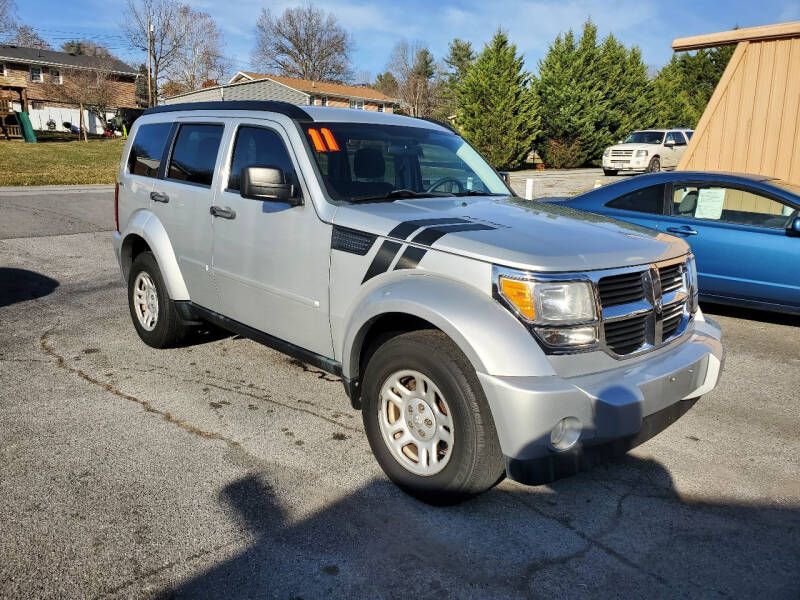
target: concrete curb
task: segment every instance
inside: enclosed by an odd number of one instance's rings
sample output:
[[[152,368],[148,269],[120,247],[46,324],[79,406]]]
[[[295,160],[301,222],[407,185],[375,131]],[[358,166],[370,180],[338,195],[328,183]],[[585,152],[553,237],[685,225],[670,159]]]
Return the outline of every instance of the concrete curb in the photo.
[[[12,186],[0,187],[0,195],[20,195],[50,193],[84,193],[114,191],[114,184],[84,184],[82,185],[65,185],[43,186]]]

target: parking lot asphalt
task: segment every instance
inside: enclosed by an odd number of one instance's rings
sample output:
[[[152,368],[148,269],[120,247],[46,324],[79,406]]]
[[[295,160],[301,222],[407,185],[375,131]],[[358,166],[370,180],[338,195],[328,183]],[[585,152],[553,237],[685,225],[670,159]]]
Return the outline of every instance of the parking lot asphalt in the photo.
[[[507,481],[482,496],[453,508],[433,508],[412,500],[388,482],[371,456],[358,412],[350,408],[339,380],[246,339],[207,334],[184,348],[158,351],[140,342],[129,319],[125,292],[110,246],[113,191],[95,190],[0,193],[0,598],[596,598],[600,597],[797,598],[800,590],[800,418],[796,380],[800,371],[800,319],[707,306],[705,311],[722,324],[729,356],[720,386],[671,427],[619,461],[548,486],[526,487]]]

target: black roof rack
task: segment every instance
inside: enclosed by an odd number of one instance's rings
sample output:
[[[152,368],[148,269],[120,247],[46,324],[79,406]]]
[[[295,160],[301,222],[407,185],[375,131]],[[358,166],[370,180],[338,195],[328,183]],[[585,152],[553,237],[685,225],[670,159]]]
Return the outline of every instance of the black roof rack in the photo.
[[[149,108],[144,111],[144,115],[169,112],[190,111],[226,110],[255,111],[272,112],[281,114],[298,121],[313,121],[312,117],[305,111],[297,105],[280,101],[208,101],[204,102],[192,102],[162,105]]]

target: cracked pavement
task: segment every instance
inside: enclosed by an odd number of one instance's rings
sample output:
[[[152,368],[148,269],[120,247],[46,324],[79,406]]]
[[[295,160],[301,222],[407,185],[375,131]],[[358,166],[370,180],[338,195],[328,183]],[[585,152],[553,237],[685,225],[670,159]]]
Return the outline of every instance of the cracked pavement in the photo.
[[[350,408],[339,380],[248,340],[206,332],[187,347],[159,352],[140,343],[131,324],[124,291],[110,245],[113,193],[105,189],[0,192],[0,598],[512,598],[749,597],[796,598],[800,589],[800,415],[795,380],[800,370],[800,319],[705,306],[723,326],[729,354],[722,383],[677,423],[621,460],[549,486],[526,487],[507,481],[483,496],[453,508],[432,508],[407,497],[386,480],[370,453],[358,412]]]

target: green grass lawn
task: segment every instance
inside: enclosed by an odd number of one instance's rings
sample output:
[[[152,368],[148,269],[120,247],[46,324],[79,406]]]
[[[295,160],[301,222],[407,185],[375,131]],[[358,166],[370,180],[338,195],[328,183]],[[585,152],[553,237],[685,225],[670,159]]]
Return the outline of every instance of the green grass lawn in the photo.
[[[26,186],[72,184],[113,184],[116,179],[116,174],[125,140],[120,139],[91,139],[87,142],[81,141],[51,141],[29,144],[18,140],[0,141],[0,186]]]

